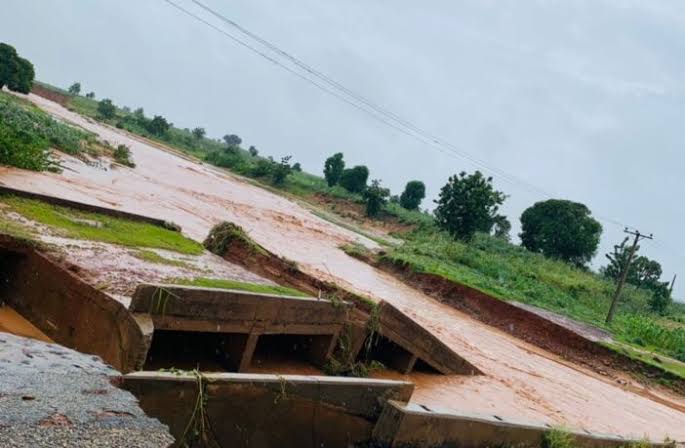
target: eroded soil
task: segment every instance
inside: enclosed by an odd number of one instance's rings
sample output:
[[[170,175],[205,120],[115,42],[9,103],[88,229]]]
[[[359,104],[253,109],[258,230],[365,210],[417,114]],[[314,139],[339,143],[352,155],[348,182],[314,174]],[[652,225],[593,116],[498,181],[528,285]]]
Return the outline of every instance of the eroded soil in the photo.
[[[64,174],[38,173],[0,167],[0,182],[8,186],[153,216],[178,223],[191,238],[202,240],[213,225],[225,219],[243,226],[257,242],[272,251],[298,263],[302,269],[323,279],[329,279],[355,292],[392,303],[425,327],[486,374],[478,377],[438,376],[417,373],[408,377],[418,385],[413,400],[419,403],[471,412],[527,419],[544,423],[641,438],[646,435],[658,440],[668,437],[685,441],[685,399],[671,394],[651,391],[627,379],[622,383],[564,361],[553,355],[475,320],[463,313],[436,301],[385,273],[347,255],[338,248],[341,244],[357,242],[373,249],[377,245],[368,239],[318,218],[299,205],[217,169],[174,154],[115,129],[92,122],[42,98],[31,96],[31,100],[51,113],[96,133],[112,144],[130,145],[136,169],[103,170],[86,165],[76,159],[64,158]]]

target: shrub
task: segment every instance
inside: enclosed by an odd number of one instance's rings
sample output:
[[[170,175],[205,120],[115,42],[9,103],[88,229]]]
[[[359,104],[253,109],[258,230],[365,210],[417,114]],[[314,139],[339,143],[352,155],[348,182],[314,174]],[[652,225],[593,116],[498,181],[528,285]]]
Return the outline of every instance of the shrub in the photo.
[[[81,85],[79,82],[75,82],[77,83],[72,84],[68,89],[69,94],[76,96],[80,94],[81,90]]]
[[[116,113],[116,108],[113,103],[110,99],[103,99],[98,103],[97,110],[98,116],[103,119],[111,119],[115,117]]]
[[[121,144],[113,151],[113,156],[114,160],[123,165],[127,166],[131,168],[135,168],[135,163],[131,160],[131,156],[130,149],[125,145]]]
[[[86,94],[86,98],[93,99],[95,98],[95,94],[94,92],[90,92]]]
[[[33,65],[27,60],[19,56],[14,47],[4,43],[0,43],[0,91],[5,85],[9,90],[25,94],[28,94],[31,90],[35,74]]]
[[[228,147],[238,146],[242,143],[242,139],[238,136],[234,134],[229,134],[231,135],[225,135],[223,138]]]
[[[192,130],[193,137],[194,136],[197,140],[201,140],[206,135],[206,131],[204,128],[200,127],[197,127]]]
[[[496,221],[499,207],[507,197],[503,193],[494,189],[491,177],[485,178],[479,170],[473,174],[469,175],[464,172],[450,177],[447,184],[441,190],[435,212],[436,222],[438,226],[445,230],[457,239],[470,240],[477,231],[489,233]]]
[[[596,252],[602,231],[602,225],[592,217],[590,210],[583,204],[565,200],[553,199],[537,203],[524,211],[521,217],[522,231],[520,236],[524,247],[533,252],[541,253],[548,257],[559,259],[581,267],[591,260]]]
[[[155,115],[153,119],[147,122],[146,129],[152,134],[156,136],[162,136],[166,134],[169,129],[172,125],[163,117],[159,115]]]
[[[370,217],[374,217],[378,215],[382,208],[387,203],[387,199],[390,194],[389,189],[381,187],[380,180],[372,180],[371,186],[365,189],[362,194],[366,205],[366,214]]]
[[[425,196],[425,186],[423,182],[415,180],[407,183],[405,189],[399,198],[399,202],[402,207],[408,210],[417,210]]]
[[[327,183],[329,187],[333,187],[334,185],[338,184],[341,178],[345,165],[342,153],[337,153],[325,160],[324,169],[324,176]]]
[[[254,146],[250,146],[248,150],[249,154],[253,157],[257,157],[259,153],[256,147]]]
[[[272,163],[270,175],[271,181],[274,185],[279,186],[283,185],[288,175],[291,175],[292,169],[289,163],[291,156],[286,156],[281,159],[280,163]]]
[[[362,193],[366,187],[367,180],[369,175],[369,171],[367,167],[362,165],[363,166],[356,166],[350,169],[343,169],[339,182],[341,186],[350,192],[355,193]]]

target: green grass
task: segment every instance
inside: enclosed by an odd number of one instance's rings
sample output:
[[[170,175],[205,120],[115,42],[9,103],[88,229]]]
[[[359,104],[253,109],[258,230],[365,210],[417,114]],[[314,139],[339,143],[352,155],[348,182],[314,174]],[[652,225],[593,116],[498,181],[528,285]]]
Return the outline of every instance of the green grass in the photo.
[[[603,343],[601,344],[615,351],[623,354],[629,357],[643,362],[685,379],[685,363],[679,361],[662,355],[655,355],[655,354],[645,350],[640,350],[628,344],[618,342],[616,343]]]
[[[180,233],[150,224],[118,218],[51,205],[40,201],[8,196],[2,196],[0,200],[9,206],[14,211],[32,220],[57,230],[61,235],[71,238],[98,241],[138,248],[143,247],[165,249],[185,254],[198,255],[203,254],[203,248],[201,244],[185,237]]]
[[[84,153],[97,154],[96,140],[93,135],[55,120],[49,115],[26,101],[0,91],[0,165],[6,165],[36,171],[55,170],[59,168],[52,157],[52,147],[72,155],[77,155]]]
[[[301,297],[312,297],[310,295],[298,290],[284,286],[249,283],[226,279],[197,278],[193,279],[174,279],[170,282],[177,284],[192,286],[222,289],[235,290],[258,293],[290,296]]]
[[[392,263],[407,267],[414,271],[438,275],[449,280],[469,286],[502,300],[522,302],[555,312],[611,331],[616,338],[632,344],[642,344],[645,348],[680,359],[685,346],[685,330],[681,327],[669,328],[662,322],[669,316],[660,316],[650,312],[647,293],[629,286],[624,289],[617,316],[611,325],[607,326],[604,322],[615,286],[612,282],[594,273],[576,268],[560,261],[552,260],[487,235],[478,235],[468,244],[454,240],[447,235],[434,229],[425,229],[411,234],[403,245],[390,248],[382,258]]]
[[[192,265],[186,262],[180,260],[176,260],[164,257],[155,252],[150,250],[140,249],[133,252],[133,256],[142,260],[152,263],[178,267],[195,270],[196,268]]]

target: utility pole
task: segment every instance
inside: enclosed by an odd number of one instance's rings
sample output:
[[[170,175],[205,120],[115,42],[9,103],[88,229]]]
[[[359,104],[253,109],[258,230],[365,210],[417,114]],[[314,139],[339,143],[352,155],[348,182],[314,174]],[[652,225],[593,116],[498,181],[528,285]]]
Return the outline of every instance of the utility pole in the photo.
[[[673,292],[674,286],[677,276],[677,274],[674,274],[670,287],[670,292],[671,298]]]
[[[613,318],[618,301],[628,273],[639,242],[642,239],[653,239],[652,234],[648,235],[641,234],[638,230],[634,231],[630,231],[628,228],[624,228],[624,233],[635,236],[631,247],[628,258],[624,266],[615,292],[613,296],[610,308],[605,322],[609,324]]]

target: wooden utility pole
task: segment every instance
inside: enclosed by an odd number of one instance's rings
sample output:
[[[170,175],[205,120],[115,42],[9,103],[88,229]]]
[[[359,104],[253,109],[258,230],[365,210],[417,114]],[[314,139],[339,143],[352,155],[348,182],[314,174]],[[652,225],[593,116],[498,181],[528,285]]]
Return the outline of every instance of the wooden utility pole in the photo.
[[[639,241],[642,239],[653,239],[652,234],[648,235],[641,234],[638,230],[632,232],[627,228],[624,229],[624,233],[635,236],[634,237],[633,243],[630,249],[629,255],[621,273],[617,287],[612,299],[611,305],[605,322],[609,324],[613,318],[617,304],[619,300],[621,292],[625,282],[634,256],[638,246]]]
[[[670,287],[670,292],[671,298],[674,289],[674,285],[677,277],[677,274],[674,274]]]

